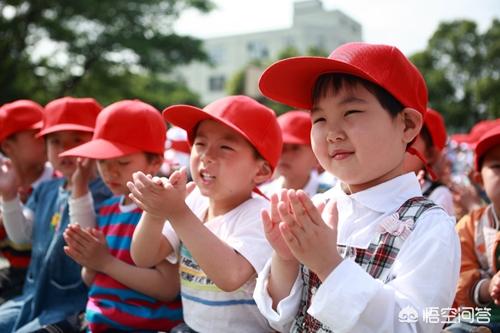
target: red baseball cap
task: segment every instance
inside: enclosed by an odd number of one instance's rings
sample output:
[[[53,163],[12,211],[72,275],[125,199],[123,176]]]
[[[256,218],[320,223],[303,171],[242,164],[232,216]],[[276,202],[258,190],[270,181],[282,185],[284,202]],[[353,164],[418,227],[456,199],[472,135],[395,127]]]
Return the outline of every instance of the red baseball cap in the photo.
[[[172,127],[167,130],[167,134],[166,149],[171,149],[181,153],[190,154],[190,147],[187,136],[187,132],[185,130],[178,127]]]
[[[496,146],[500,145],[500,123],[499,123],[488,131],[480,138],[475,147],[475,153],[474,162],[476,170],[480,171],[482,165],[482,161],[486,153],[491,149]]]
[[[163,111],[163,115],[166,120],[174,125],[187,130],[189,143],[192,145],[195,137],[195,129],[197,124],[204,120],[213,120],[225,125],[242,135],[261,155],[271,166],[274,169],[278,162],[281,154],[282,146],[282,139],[281,130],[276,119],[275,113],[269,108],[246,96],[229,96],[217,100],[209,104],[203,109],[187,105],[176,105],[168,107]]]
[[[425,115],[427,107],[427,90],[425,82],[420,72],[405,56],[400,50],[393,46],[355,42],[341,45],[330,54],[328,58],[322,57],[293,57],[276,62],[268,67],[261,76],[259,83],[259,87],[263,95],[276,101],[301,109],[311,109],[313,103],[312,99],[314,85],[319,76],[328,73],[344,73],[359,77],[379,85],[387,91],[404,106],[413,108]]]
[[[484,134],[493,128],[494,128],[500,124],[500,119],[496,119],[492,120],[484,120],[480,121],[473,126],[470,131],[468,135],[468,139],[467,141],[470,145],[474,145],[477,144]]]
[[[311,118],[309,112],[296,110],[298,111],[289,111],[279,116],[277,119],[282,132],[283,143],[305,145],[311,145],[310,134],[312,125]]]
[[[96,159],[109,159],[123,156],[139,152],[148,152],[152,153],[163,154],[166,137],[166,125],[159,111],[152,106],[139,100],[124,100],[112,104],[103,109],[97,117],[95,129],[92,140],[79,146],[64,152],[59,156],[78,156]]]
[[[6,138],[15,133],[26,130],[42,128],[42,119],[43,107],[34,101],[28,100],[18,100],[13,102],[5,104],[0,108],[0,142],[3,142]]]
[[[447,134],[444,119],[441,114],[436,111],[432,109],[428,108],[424,120],[424,125],[428,130],[432,139],[434,146],[441,151],[444,147],[446,143],[447,138]]]
[[[97,101],[92,98],[82,98],[64,97],[52,101],[46,105],[43,114],[43,128],[38,134],[39,137],[55,132],[67,130],[73,130],[89,132],[93,132],[97,115],[101,112],[102,106]]]

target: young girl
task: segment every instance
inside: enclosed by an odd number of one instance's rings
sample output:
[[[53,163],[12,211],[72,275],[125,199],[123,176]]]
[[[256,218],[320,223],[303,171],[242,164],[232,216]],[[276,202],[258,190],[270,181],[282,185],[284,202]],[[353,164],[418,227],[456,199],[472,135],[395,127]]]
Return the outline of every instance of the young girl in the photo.
[[[311,110],[312,126],[311,136],[313,150],[323,168],[337,177],[341,183],[317,198],[319,208],[315,207],[303,191],[288,190],[279,198],[273,197],[271,210],[263,213],[265,234],[275,250],[273,256],[259,276],[254,295],[259,308],[274,328],[280,331],[308,332],[437,332],[442,328],[441,318],[429,320],[427,311],[437,308],[439,314],[447,313],[453,299],[459,268],[459,244],[454,228],[454,220],[435,204],[424,199],[415,173],[403,173],[403,160],[407,149],[413,151],[411,144],[420,131],[426,110],[427,96],[424,80],[418,71],[399,50],[391,46],[360,43],[350,43],[338,47],[328,58],[304,57],[286,59],[271,65],[261,77],[260,88],[265,96],[292,106]]]
[[[115,196],[104,202],[96,217],[94,213],[92,199],[88,191],[87,170],[91,164],[88,160],[80,164],[74,182],[74,187],[69,205],[71,224],[63,235],[68,245],[65,250],[74,260],[83,266],[82,273],[84,280],[90,288],[86,311],[86,316],[90,332],[124,331],[169,330],[182,321],[182,313],[179,292],[178,266],[169,263],[164,260],[151,268],[140,268],[135,266],[130,256],[130,242],[134,231],[142,212],[127,196],[129,192],[126,183],[131,180],[133,172],[140,171],[153,175],[157,173],[163,161],[166,127],[160,113],[153,107],[138,100],[125,100],[112,104],[104,109],[97,118],[95,132],[91,141],[65,152],[60,156],[78,156],[86,158],[97,159],[97,167],[100,175]]]
[[[191,160],[191,172],[197,188],[186,198],[186,170],[177,171],[168,179],[155,179],[140,173],[134,174],[134,183],[129,183],[132,198],[145,211],[134,233],[132,244],[132,257],[136,264],[143,267],[150,267],[170,255],[179,255],[182,302],[187,331],[212,332],[269,332],[270,328],[258,310],[252,298],[256,275],[270,256],[271,249],[265,238],[259,212],[268,207],[268,201],[257,195],[252,195],[257,185],[269,179],[279,159],[282,143],[280,130],[273,111],[248,97],[242,96],[230,96],[216,101],[201,109],[185,105],[171,106],[164,111],[164,116],[167,121],[186,130],[192,147]]]

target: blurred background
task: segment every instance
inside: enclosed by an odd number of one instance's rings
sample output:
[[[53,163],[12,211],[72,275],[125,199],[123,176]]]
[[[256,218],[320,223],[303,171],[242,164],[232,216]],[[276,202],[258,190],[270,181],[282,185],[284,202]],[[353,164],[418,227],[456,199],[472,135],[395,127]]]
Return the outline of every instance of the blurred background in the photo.
[[[173,103],[187,103],[201,106],[228,94],[247,94],[268,104],[280,113],[290,108],[267,100],[258,94],[257,83],[263,68],[278,59],[298,55],[326,55],[340,44],[351,41],[396,44],[420,68],[428,84],[430,105],[444,115],[450,133],[467,132],[480,120],[500,118],[500,3],[496,0],[416,1],[308,0],[304,1],[278,0],[231,1],[227,0],[131,0],[109,1],[86,0],[78,1],[60,0],[28,1],[0,0],[0,104],[21,98],[29,98],[44,104],[53,99],[65,95],[94,97],[104,105],[126,98],[139,98],[161,109]]]

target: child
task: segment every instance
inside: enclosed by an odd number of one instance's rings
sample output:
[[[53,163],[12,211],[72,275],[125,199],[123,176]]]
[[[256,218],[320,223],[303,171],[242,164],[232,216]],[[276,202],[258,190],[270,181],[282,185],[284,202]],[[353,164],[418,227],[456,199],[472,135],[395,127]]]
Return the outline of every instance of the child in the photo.
[[[279,193],[283,188],[290,189],[303,189],[310,196],[326,191],[330,187],[327,184],[320,182],[317,170],[318,162],[312,150],[310,139],[311,122],[310,113],[303,111],[289,111],[277,118],[279,124],[282,132],[283,142],[283,147],[280,160],[277,167],[278,178],[261,186],[261,191],[269,197],[275,193]]]
[[[24,210],[18,198],[4,195],[3,210],[4,225],[11,241],[17,244],[32,244],[32,255],[22,295],[0,306],[0,332],[32,332],[44,326],[60,322],[63,331],[68,331],[67,325],[84,309],[87,296],[87,291],[80,275],[81,267],[65,254],[63,250],[64,243],[63,232],[69,221],[67,201],[72,187],[72,175],[76,168],[76,158],[57,157],[63,151],[90,140],[100,106],[94,99],[65,97],[50,102],[43,111],[43,127],[37,136],[45,138],[48,159],[55,169],[61,172],[63,178],[51,180],[39,185],[31,196]],[[110,195],[109,191],[98,177],[89,184],[97,206]]]
[[[82,276],[90,287],[86,315],[91,332],[103,332],[111,330],[131,331],[160,330],[169,330],[183,319],[180,298],[174,301],[179,292],[178,267],[164,260],[153,268],[139,268],[134,265],[130,256],[130,242],[134,231],[142,212],[127,196],[129,192],[126,183],[132,179],[132,173],[138,171],[153,175],[157,173],[163,161],[163,155],[166,133],[166,126],[159,112],[153,107],[138,100],[125,100],[107,106],[97,117],[94,135],[91,141],[61,154],[61,156],[78,156],[97,160],[98,171],[105,183],[115,195],[103,203],[96,219],[94,215],[92,199],[87,188],[86,171],[83,165],[89,165],[88,161],[80,164],[79,180],[75,181],[70,204],[70,214],[71,224],[64,235],[68,245],[64,251],[83,267]],[[97,227],[97,230],[82,229],[79,225],[87,227]]]
[[[426,110],[427,96],[425,83],[419,72],[396,47],[363,43],[350,43],[339,46],[328,58],[300,57],[282,60],[270,66],[260,78],[260,89],[265,96],[292,106],[311,110],[312,123],[311,138],[313,150],[323,168],[338,177],[339,185],[317,197],[319,208],[315,207],[304,192],[291,190],[271,199],[271,211],[262,213],[267,237],[274,249],[272,259],[259,274],[254,296],[259,308],[274,328],[280,331],[308,332],[437,332],[444,325],[427,320],[428,307],[446,308],[452,304],[459,267],[459,247],[453,219],[437,206],[421,197],[421,190],[415,174],[403,172],[404,154],[420,131]]]
[[[252,298],[255,276],[269,257],[271,249],[264,236],[259,215],[261,210],[268,207],[268,202],[261,197],[251,195],[257,185],[269,179],[279,159],[282,146],[281,133],[273,111],[248,97],[242,96],[231,96],[214,101],[203,109],[185,105],[172,106],[164,110],[164,116],[167,121],[186,130],[192,147],[190,167],[197,187],[186,199],[186,169],[174,172],[168,180],[151,178],[139,172],[134,175],[134,183],[129,183],[132,197],[145,211],[134,233],[132,244],[132,257],[138,266],[151,267],[173,253],[180,256],[181,291],[185,322],[190,327],[185,329],[190,332],[266,332],[271,331],[265,320],[260,314]]]
[[[18,100],[11,103],[7,103],[0,108],[0,147],[3,154],[8,158],[1,162],[0,175],[0,188],[14,192],[9,196],[16,196],[16,191],[24,205],[33,189],[37,187],[42,181],[55,177],[52,167],[48,164],[44,140],[35,137],[42,126],[42,116],[43,108],[38,104],[30,100]],[[4,226],[0,222],[0,253],[9,261],[9,266],[0,270],[0,305],[5,301],[21,294],[31,254],[30,246],[24,246],[13,243],[8,238]]]
[[[500,235],[500,124],[482,136],[475,148],[475,180],[482,185],[491,201],[489,205],[482,207],[471,212],[460,220],[456,227],[460,238],[462,252],[461,271],[455,301],[458,307],[489,307],[489,323],[473,318],[466,319],[461,317],[461,322],[450,326],[446,331],[455,332],[469,332],[476,326],[487,326],[494,332],[500,330],[500,249],[499,243]]]
[[[417,173],[424,169],[422,185],[423,196],[431,200],[445,209],[450,216],[455,216],[455,211],[453,201],[453,195],[446,185],[441,182],[441,171],[439,166],[443,164],[443,160],[446,158],[442,153],[446,143],[447,134],[443,117],[435,110],[428,108],[424,120],[424,124],[413,145],[414,148],[421,152],[427,161],[427,166],[420,159],[414,155],[407,153],[405,160],[405,171],[409,172],[413,171]]]

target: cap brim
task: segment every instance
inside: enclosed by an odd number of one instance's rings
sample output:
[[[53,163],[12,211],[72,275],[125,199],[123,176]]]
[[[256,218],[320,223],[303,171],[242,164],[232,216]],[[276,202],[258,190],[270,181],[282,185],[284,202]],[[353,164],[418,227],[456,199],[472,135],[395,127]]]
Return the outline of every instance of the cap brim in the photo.
[[[165,120],[170,123],[187,131],[189,143],[192,145],[194,140],[194,129],[198,123],[204,120],[212,120],[220,123],[234,130],[241,135],[248,141],[253,144],[246,134],[237,127],[223,119],[218,118],[210,114],[199,108],[188,105],[176,105],[165,108],[162,113]]]
[[[48,134],[61,131],[66,131],[71,130],[89,132],[94,132],[94,128],[92,127],[80,125],[72,124],[59,124],[44,129],[40,131],[37,135],[37,137],[41,137]]]
[[[93,140],[59,154],[59,156],[63,157],[68,156],[73,156],[89,158],[94,159],[107,159],[116,158],[135,153],[142,151],[138,148],[102,139]]]
[[[310,110],[312,107],[312,94],[315,82],[320,75],[328,73],[344,73],[354,75],[365,79],[372,82],[376,82],[372,77],[356,67],[336,60],[322,57],[295,57],[282,60],[275,63],[266,69],[259,80],[259,89],[263,95],[273,100],[296,108]]]
[[[310,141],[304,139],[296,136],[284,133],[282,133],[283,143],[284,144],[289,144],[306,145],[310,145]]]

